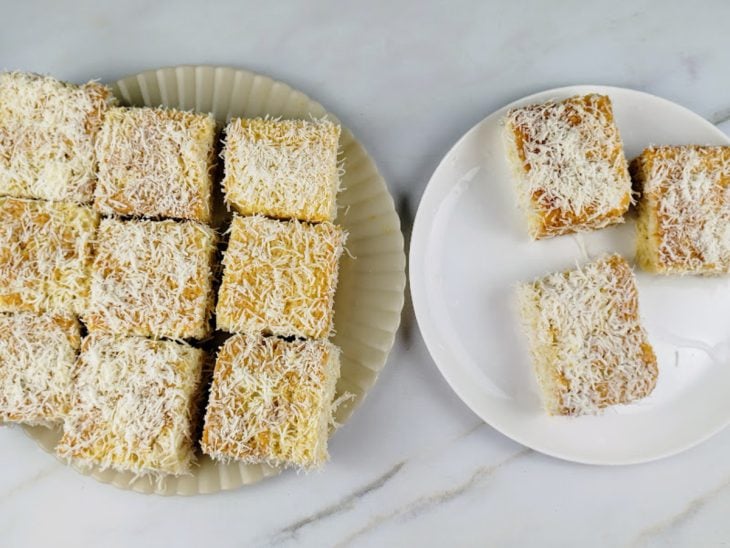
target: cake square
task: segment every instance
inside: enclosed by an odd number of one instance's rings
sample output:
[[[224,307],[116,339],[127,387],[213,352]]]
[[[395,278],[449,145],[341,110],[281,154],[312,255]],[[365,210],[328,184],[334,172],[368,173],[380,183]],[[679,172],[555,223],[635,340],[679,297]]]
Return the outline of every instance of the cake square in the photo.
[[[16,72],[0,73],[0,195],[28,198],[86,203],[92,202],[95,177],[94,141],[107,108],[114,100],[109,88],[95,82],[78,85],[62,82],[48,76]]]
[[[313,222],[332,221],[336,215],[336,196],[339,190],[338,143],[341,129],[339,125],[324,119],[311,121],[266,119],[234,119],[227,126],[223,155],[225,171],[223,183],[226,203],[241,215],[259,214],[281,219],[296,219]]]
[[[327,222],[312,225],[294,220],[283,222],[259,216],[249,217],[234,216],[230,232],[230,240],[223,259],[224,273],[218,296],[216,315],[218,328],[230,332],[316,338],[326,337],[332,332],[334,295],[337,283],[339,257],[342,253],[345,235],[339,227]]]
[[[123,334],[180,339],[189,338],[203,338],[209,334],[213,300],[212,279],[217,237],[214,231],[205,225],[193,222],[135,220],[125,221],[108,218],[100,222],[91,277],[91,295],[89,309],[84,316],[88,329]]]
[[[522,284],[518,291],[521,315],[528,337],[532,357],[545,408],[551,415],[572,415],[595,414],[607,406],[632,402],[647,396],[654,390],[658,374],[656,358],[640,321],[637,290],[632,270],[626,261],[617,254],[602,257],[573,271],[554,273],[532,283]]]
[[[74,315],[38,314],[25,312],[0,314],[0,422],[18,422],[27,424],[47,426],[63,420],[68,410],[71,390],[71,382],[77,351],[80,345],[80,326]]]
[[[193,443],[204,354],[202,350],[173,341],[153,340],[140,337],[125,337],[102,333],[92,333],[83,340],[75,376],[70,409],[65,422],[63,435],[56,449],[57,456],[87,467],[94,466],[132,472],[139,475],[187,474],[194,459]]]
[[[212,115],[159,108],[112,108],[107,113],[96,144],[98,163],[98,181],[95,192],[94,207],[103,214],[117,214],[127,216],[160,217],[195,220],[205,223],[211,220],[211,192],[214,163],[215,120]]]
[[[631,172],[641,196],[638,206],[637,237],[637,262],[641,268],[652,273],[671,274],[697,273],[702,274],[730,273],[730,146],[662,146],[645,149],[631,164]]]
[[[66,202],[49,202],[0,196],[0,312],[28,311],[42,312],[47,311],[80,313],[87,306],[89,291],[89,274],[93,253],[92,244],[99,216],[88,207]]]
[[[204,452],[215,459],[307,468],[319,468],[328,458],[327,449],[328,429],[333,420],[333,401],[336,383],[339,376],[339,350],[326,340],[312,341],[295,340],[290,342],[282,339],[238,334],[228,339],[218,353],[206,414],[201,445]]]
[[[560,102],[550,101],[545,103],[516,108],[509,111],[504,121],[504,135],[507,153],[513,168],[519,199],[527,217],[529,234],[534,240],[579,231],[593,230],[615,223],[623,222],[623,217],[632,202],[631,183],[618,129],[615,123],[610,99],[606,96],[591,94],[573,97]]]

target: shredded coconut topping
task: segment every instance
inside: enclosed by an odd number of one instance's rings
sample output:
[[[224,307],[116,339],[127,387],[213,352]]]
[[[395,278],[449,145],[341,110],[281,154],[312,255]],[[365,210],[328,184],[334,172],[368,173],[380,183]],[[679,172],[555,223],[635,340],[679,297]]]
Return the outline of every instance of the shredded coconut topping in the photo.
[[[338,263],[346,236],[342,229],[328,222],[313,225],[294,220],[285,222],[265,218],[260,216],[246,217],[235,216],[232,223],[230,241],[223,258],[224,274],[218,297],[216,316],[218,328],[231,332],[258,333],[316,338],[328,337],[332,329],[334,296],[337,283]]]
[[[107,107],[113,100],[110,89],[93,81],[79,86],[58,81],[52,77],[16,72],[0,73],[0,194],[57,201],[90,202],[92,198],[95,175],[94,140]]]
[[[332,408],[336,382],[339,376],[339,349],[327,341],[286,341],[282,339],[243,335],[235,335],[226,341],[218,354],[201,443],[204,452],[217,459],[309,468],[318,467],[328,459],[327,450],[328,426],[333,421]]]
[[[638,219],[639,241],[637,257],[641,267],[654,272],[671,273],[721,273],[730,272],[730,147],[665,146],[646,149],[632,164],[632,170],[642,190]]]
[[[211,189],[214,160],[215,121],[212,116],[174,110],[143,108],[115,108],[108,111],[96,144],[96,149],[99,166],[98,182],[95,193],[95,206],[101,213],[198,220],[209,223],[211,215]]]
[[[51,311],[80,313],[87,305],[89,290],[88,270],[92,259],[92,242],[98,219],[98,215],[88,207],[62,202],[47,202],[6,197],[0,199],[0,311]]]
[[[547,410],[552,414],[594,414],[606,406],[633,401],[647,396],[654,389],[658,372],[655,356],[640,322],[638,311],[638,297],[633,274],[627,262],[618,255],[604,257],[573,271],[553,274],[519,288],[521,312],[527,330],[533,360]]]
[[[233,119],[227,127],[223,156],[225,168],[223,186],[227,203],[242,215],[262,214],[272,217],[284,219],[294,218],[312,222],[333,220],[336,215],[336,196],[339,189],[339,171],[337,159],[340,126],[324,119],[310,121],[298,120],[256,119]]]
[[[80,344],[80,326],[73,315],[38,314],[21,312],[12,314],[0,314],[0,422],[20,422],[35,425],[48,425],[62,420],[68,410],[71,387],[71,378],[77,350]]]
[[[172,341],[151,340],[138,337],[122,337],[93,332],[84,340],[75,375],[71,409],[65,422],[63,436],[55,450],[60,457],[73,460],[84,466],[98,465],[102,470],[109,468],[139,474],[186,474],[194,460],[192,436],[197,412],[196,405],[204,354],[201,350]]]
[[[598,228],[621,221],[632,200],[630,179],[618,129],[614,122],[610,98],[598,95],[588,95],[583,97],[573,97],[561,102],[550,102],[513,109],[509,112],[505,120],[505,139],[515,170],[521,202],[528,213],[531,235],[536,238],[551,236],[579,230]]]
[[[155,476],[190,473],[205,353],[180,340],[209,336],[214,296],[212,286],[217,237],[210,223],[216,128],[212,115],[151,108],[116,108],[110,89],[93,82],[78,86],[31,74],[1,73],[0,78],[0,196],[0,221],[0,420],[45,425],[64,420],[64,432],[56,454],[77,464]],[[327,460],[327,440],[334,409],[347,395],[333,403],[340,368],[339,349],[324,338],[333,332],[333,302],[346,233],[334,223],[341,171],[338,156],[340,126],[326,119],[306,120],[233,119],[226,129],[224,193],[227,205],[248,218],[234,214],[217,309],[218,327],[234,333],[219,350],[201,444],[205,452],[218,459],[315,469]],[[169,220],[121,220],[114,215],[161,218]],[[82,315],[89,333],[82,343],[78,315]],[[288,340],[263,335],[308,338]],[[93,203],[96,210],[73,202]]]
[[[209,227],[194,222],[158,221],[121,221],[109,218],[102,220],[99,228],[91,281],[91,304],[84,318],[89,329],[115,333],[174,338],[204,338],[209,332],[209,321],[213,306],[212,265],[216,250],[216,234]]]

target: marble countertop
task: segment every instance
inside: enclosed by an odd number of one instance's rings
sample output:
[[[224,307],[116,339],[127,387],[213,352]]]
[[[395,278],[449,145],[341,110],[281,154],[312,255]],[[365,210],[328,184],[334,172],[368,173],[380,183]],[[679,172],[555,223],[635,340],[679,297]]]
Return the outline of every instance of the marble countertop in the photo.
[[[85,0],[66,5],[48,0],[5,3],[0,36],[0,68],[47,72],[75,82],[95,78],[110,81],[141,70],[179,64],[213,64],[247,68],[285,81],[321,102],[354,131],[375,158],[398,203],[407,235],[419,198],[438,161],[461,134],[493,110],[517,98],[546,88],[579,83],[613,84],[647,91],[686,105],[730,132],[730,49],[726,40],[730,5],[721,1],[701,3],[635,1],[604,3],[594,10],[586,2],[568,1],[546,10],[541,2],[335,2],[146,2],[139,0],[109,4]],[[624,467],[597,467],[573,464],[540,455],[505,438],[478,419],[453,393],[429,358],[407,302],[400,334],[382,376],[362,407],[331,441],[332,461],[321,474],[288,473],[242,490],[192,498],[144,496],[98,483],[67,468],[42,451],[19,429],[0,429],[0,543],[4,546],[195,546],[402,546],[485,545],[514,546],[710,546],[730,543],[730,429],[680,455],[656,463]]]

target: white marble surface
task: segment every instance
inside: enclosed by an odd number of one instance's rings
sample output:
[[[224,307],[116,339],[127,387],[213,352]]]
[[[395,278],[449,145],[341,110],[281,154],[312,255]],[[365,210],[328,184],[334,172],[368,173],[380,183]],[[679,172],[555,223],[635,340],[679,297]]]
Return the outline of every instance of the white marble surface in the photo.
[[[403,209],[412,213],[435,164],[461,134],[488,113],[513,99],[546,88],[576,83],[605,83],[642,89],[682,103],[730,131],[730,51],[727,34],[730,5],[725,2],[604,2],[592,8],[585,2],[567,1],[546,11],[541,3],[457,1],[443,2],[241,2],[116,2],[104,8],[101,2],[14,2],[4,1],[0,22],[0,68],[48,72],[69,80],[113,79],[145,69],[169,65],[207,63],[249,68],[286,81],[319,100],[346,123],[371,151]],[[43,452],[17,428],[0,430],[0,545],[9,546],[299,545],[410,546],[474,545],[527,546],[710,546],[730,543],[730,429],[680,456],[651,464],[618,468],[582,466],[558,461],[522,448],[482,423],[452,393],[429,358],[407,306],[402,330],[386,369],[365,404],[331,442],[332,461],[322,473],[303,475],[289,473],[244,490],[194,498],[165,498],[122,491],[76,474]]]

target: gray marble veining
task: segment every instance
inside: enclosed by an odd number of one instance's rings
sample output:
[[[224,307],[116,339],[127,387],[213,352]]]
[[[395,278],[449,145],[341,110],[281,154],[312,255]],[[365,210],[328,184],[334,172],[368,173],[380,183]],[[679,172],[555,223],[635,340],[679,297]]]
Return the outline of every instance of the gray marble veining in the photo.
[[[407,234],[425,184],[442,156],[467,129],[497,108],[524,95],[555,86],[582,83],[612,84],[644,90],[681,103],[730,132],[730,49],[727,42],[730,4],[719,0],[700,3],[640,0],[590,4],[583,2],[372,1],[359,3],[286,1],[262,3],[129,0],[121,3],[82,1],[71,3],[40,1],[3,3],[0,68],[47,72],[72,80],[112,80],[141,70],[171,65],[205,63],[243,67],[282,79],[311,95],[340,117],[374,156],[396,199]],[[407,303],[401,333],[386,368],[364,405],[331,441],[332,461],[322,473],[288,473],[240,491],[190,498],[145,497],[97,483],[55,463],[17,429],[0,430],[0,544],[4,546],[247,546],[252,545],[353,546],[720,546],[730,540],[730,431],[725,431],[685,454],[647,465],[614,468],[572,465],[529,451],[482,424],[451,391],[430,360]]]

